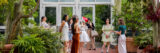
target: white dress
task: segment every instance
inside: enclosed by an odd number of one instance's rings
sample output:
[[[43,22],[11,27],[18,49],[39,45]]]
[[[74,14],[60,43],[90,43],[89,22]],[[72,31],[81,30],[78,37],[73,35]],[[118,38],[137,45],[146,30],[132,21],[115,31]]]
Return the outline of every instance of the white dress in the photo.
[[[50,26],[45,22],[41,22],[41,26],[46,29],[50,28]]]
[[[69,41],[69,27],[67,22],[66,21],[62,29],[62,41]]]
[[[118,39],[118,52],[121,53],[127,53],[126,44],[126,38],[125,34],[121,34]]]
[[[106,32],[102,34],[102,41],[105,42],[113,42],[113,33],[109,32],[115,28],[111,25],[103,25],[102,30],[102,31]],[[110,34],[109,37],[110,38],[106,38],[107,33],[108,34]]]
[[[87,27],[86,26],[82,26],[79,28],[81,28],[80,41],[81,42],[89,42],[90,40],[88,35],[86,31]]]

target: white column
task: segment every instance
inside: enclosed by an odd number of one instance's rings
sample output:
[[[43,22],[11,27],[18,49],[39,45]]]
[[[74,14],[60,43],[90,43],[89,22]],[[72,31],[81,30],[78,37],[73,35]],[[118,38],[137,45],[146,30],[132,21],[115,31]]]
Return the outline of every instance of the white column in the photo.
[[[80,0],[75,0],[75,15],[77,15],[79,19],[81,18],[80,15],[81,17],[80,12],[79,4]]]
[[[40,11],[39,22],[41,26],[41,17],[44,16],[44,8],[42,4],[43,2],[43,0],[40,0],[40,9],[39,13]]]
[[[114,20],[112,17],[113,17],[113,12],[114,0],[111,0],[111,5],[110,3],[111,7],[111,15],[110,16],[111,20],[111,24],[113,24]]]
[[[93,8],[92,15],[93,13],[92,18],[93,16],[93,20],[94,26],[96,21],[95,18],[95,14],[96,16],[95,9],[95,5],[93,5]]]
[[[57,16],[57,20],[56,23],[57,21],[56,25],[59,26],[61,25],[61,8],[63,8],[59,5],[58,4],[56,12]]]

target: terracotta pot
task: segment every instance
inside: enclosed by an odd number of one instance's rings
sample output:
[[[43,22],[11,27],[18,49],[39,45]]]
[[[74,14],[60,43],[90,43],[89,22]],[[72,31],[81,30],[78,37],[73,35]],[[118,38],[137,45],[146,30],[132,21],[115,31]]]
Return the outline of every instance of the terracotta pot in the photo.
[[[134,45],[134,41],[132,37],[127,37],[126,40],[127,52],[132,52],[130,53],[137,52],[137,49],[138,47]]]
[[[0,48],[0,51],[3,53],[10,53],[11,49],[13,48],[13,44],[5,44],[3,48]]]
[[[152,45],[147,45],[146,48],[144,48],[143,52],[146,53],[154,53],[154,49]]]
[[[143,53],[143,50],[145,49],[141,49],[137,48],[137,53]]]

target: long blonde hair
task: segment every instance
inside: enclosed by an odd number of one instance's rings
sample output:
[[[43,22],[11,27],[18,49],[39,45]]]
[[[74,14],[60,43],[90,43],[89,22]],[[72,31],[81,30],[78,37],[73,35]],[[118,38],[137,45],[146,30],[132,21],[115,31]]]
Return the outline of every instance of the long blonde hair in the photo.
[[[120,25],[125,25],[125,23],[123,19],[124,18],[119,18],[118,20]]]

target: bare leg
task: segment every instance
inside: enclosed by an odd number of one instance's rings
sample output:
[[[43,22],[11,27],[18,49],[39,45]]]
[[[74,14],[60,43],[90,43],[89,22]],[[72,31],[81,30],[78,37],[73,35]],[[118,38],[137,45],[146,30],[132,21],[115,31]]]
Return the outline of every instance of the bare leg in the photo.
[[[91,35],[91,30],[89,28],[87,32],[89,37],[91,41],[90,40],[87,44],[87,49],[89,49],[90,51],[91,47],[92,40]]]
[[[107,42],[107,52],[109,52],[110,48],[110,42]]]
[[[70,52],[71,50],[72,40],[69,41],[69,45],[68,48]]]
[[[106,44],[104,41],[101,52],[105,52],[104,51]]]
[[[84,42],[80,42],[80,51],[79,49],[80,53],[82,53],[82,49],[84,44]]]
[[[95,45],[95,41],[93,36],[91,41],[92,47],[90,48],[95,49],[96,49]]]
[[[68,44],[69,43],[65,41],[64,44],[65,48],[64,46],[64,53],[67,53]]]

